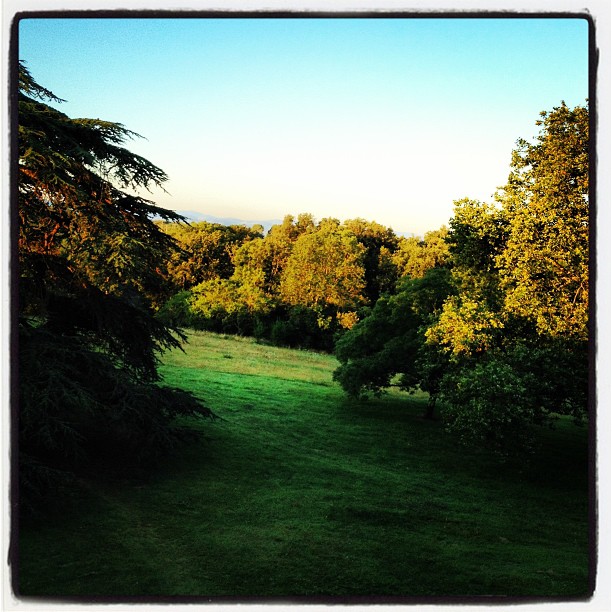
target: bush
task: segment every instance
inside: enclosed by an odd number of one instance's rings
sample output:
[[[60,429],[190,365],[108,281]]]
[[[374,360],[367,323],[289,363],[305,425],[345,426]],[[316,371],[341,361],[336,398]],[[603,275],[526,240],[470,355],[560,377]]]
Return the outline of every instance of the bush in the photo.
[[[182,291],[169,298],[161,307],[156,314],[157,319],[165,325],[175,328],[205,329],[206,321],[192,310],[190,303],[192,295],[190,291]]]
[[[524,381],[511,366],[496,358],[489,358],[480,362],[467,364],[453,371],[448,371],[442,379],[441,398],[445,402],[444,419],[447,430],[456,436],[463,443],[488,447],[503,455],[521,455],[532,448],[533,438],[531,427],[534,420],[534,407]]]
[[[277,346],[317,349],[330,351],[333,347],[334,335],[336,326],[322,327],[320,323],[321,319],[318,313],[314,309],[299,305],[285,310],[279,308],[276,312],[277,319],[272,324],[270,330],[270,341]]]
[[[577,423],[586,419],[588,408],[588,343],[584,341],[577,341],[558,338],[549,338],[530,343],[517,344],[505,350],[505,359],[522,379],[534,406],[534,422],[545,424],[549,422],[551,413],[571,415]]]

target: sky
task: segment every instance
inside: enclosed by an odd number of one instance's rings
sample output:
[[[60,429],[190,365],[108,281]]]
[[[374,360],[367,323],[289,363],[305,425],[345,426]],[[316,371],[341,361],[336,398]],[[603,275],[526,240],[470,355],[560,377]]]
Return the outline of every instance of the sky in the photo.
[[[249,220],[282,219],[286,214],[311,213],[316,217],[365,218],[393,228],[396,232],[421,235],[450,221],[454,201],[467,197],[488,202],[508,178],[511,154],[518,138],[533,139],[539,114],[565,102],[571,107],[584,104],[588,94],[588,22],[582,19],[540,18],[469,19],[463,18],[314,19],[302,18],[73,19],[27,18],[19,23],[19,55],[39,83],[67,101],[58,107],[69,116],[98,118],[118,122],[147,138],[127,142],[128,147],[163,169],[170,176],[164,191],[143,194],[165,208]]]

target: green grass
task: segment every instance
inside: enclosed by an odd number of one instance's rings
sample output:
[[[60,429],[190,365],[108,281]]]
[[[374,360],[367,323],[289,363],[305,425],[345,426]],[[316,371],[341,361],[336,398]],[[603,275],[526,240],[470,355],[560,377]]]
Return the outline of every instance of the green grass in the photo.
[[[78,506],[68,507],[61,517],[21,529],[19,587],[22,595],[66,597],[187,596],[226,598],[336,596],[440,596],[585,597],[588,591],[587,431],[561,419],[556,430],[542,432],[541,449],[527,470],[504,464],[482,452],[468,451],[443,432],[441,424],[421,419],[425,398],[396,393],[364,402],[349,402],[330,376],[337,363],[330,355],[268,347],[249,340],[192,332],[185,354],[177,351],[165,356],[162,372],[167,383],[192,390],[224,420],[192,423],[204,433],[198,442],[184,447],[145,481],[118,480],[95,483]]]

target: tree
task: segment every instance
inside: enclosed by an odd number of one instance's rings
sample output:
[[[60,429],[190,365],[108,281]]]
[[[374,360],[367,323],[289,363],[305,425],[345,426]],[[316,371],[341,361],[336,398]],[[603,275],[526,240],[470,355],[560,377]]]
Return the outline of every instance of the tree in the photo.
[[[554,414],[569,414],[580,420],[587,412],[588,377],[588,109],[579,106],[571,112],[564,104],[550,113],[541,113],[539,136],[533,144],[520,139],[512,157],[512,170],[506,186],[497,194],[498,205],[484,205],[467,201],[458,202],[449,237],[454,277],[460,294],[446,301],[439,320],[427,332],[428,340],[449,353],[453,364],[442,381],[442,396],[447,405],[447,426],[465,440],[490,443],[500,453],[529,446],[531,425],[550,423]]]
[[[504,323],[500,310],[503,299],[499,283],[499,274],[496,266],[497,258],[505,246],[506,236],[506,224],[504,212],[495,205],[467,199],[455,202],[454,216],[450,220],[450,229],[446,237],[453,281],[457,291],[444,304],[439,317],[426,332],[428,341],[439,345],[454,355],[480,353],[496,345],[503,331]]]
[[[571,111],[564,103],[549,113],[543,111],[537,124],[541,129],[534,144],[521,139],[512,157],[512,170],[507,184],[499,196],[509,220],[509,234],[506,246],[498,259],[502,287],[505,292],[505,309],[513,314],[533,320],[539,333],[551,336],[570,337],[586,341],[588,337],[589,231],[589,107],[577,107]]]
[[[294,244],[301,235],[314,231],[315,227],[312,215],[305,213],[301,213],[296,221],[292,215],[286,215],[282,223],[272,226],[265,238],[255,239],[242,245],[236,252],[234,257],[235,271],[234,275],[237,280],[258,278],[258,285],[272,298],[278,295],[282,274],[286,266]]]
[[[382,293],[392,292],[397,278],[397,272],[391,261],[392,255],[397,248],[398,239],[392,229],[383,226],[375,222],[358,218],[347,220],[341,226],[353,233],[359,243],[365,248],[363,260],[365,285],[364,296],[369,304],[373,305]]]
[[[370,316],[357,323],[335,346],[341,365],[334,375],[346,391],[354,395],[386,388],[401,374],[400,385],[409,390],[416,383],[444,401],[443,415],[447,428],[467,444],[488,445],[501,454],[529,451],[533,426],[551,424],[557,414],[571,415],[578,421],[586,415],[588,384],[588,108],[570,109],[564,105],[541,115],[539,136],[532,145],[521,139],[512,157],[512,170],[508,182],[493,204],[464,199],[457,202],[443,243],[449,248],[442,265],[425,272],[422,281],[434,272],[448,275],[446,296],[418,307],[424,289],[414,282],[427,266],[423,245],[415,239],[402,240],[393,258],[409,283],[398,287],[398,295],[378,301]]]
[[[213,279],[204,282],[194,288],[188,301],[192,315],[199,318],[205,328],[224,333],[232,333],[240,335],[253,335],[256,319],[267,315],[272,307],[270,301],[264,292],[257,286],[238,282],[233,279]]]
[[[181,346],[174,332],[153,317],[152,302],[164,286],[162,266],[175,242],[152,221],[154,215],[166,220],[179,221],[181,217],[133,193],[163,184],[167,177],[162,170],[122,146],[126,140],[138,136],[121,125],[96,119],[71,119],[45,102],[58,104],[63,101],[36,83],[22,62],[19,67],[18,211],[19,297],[20,464],[23,481],[33,482],[31,466],[74,466],[76,456],[88,458],[105,447],[114,453],[152,457],[176,439],[172,423],[177,414],[208,416],[212,413],[187,393],[158,388],[157,357],[160,350]],[[108,435],[102,446],[94,445]]]
[[[235,270],[234,277],[238,280],[244,280],[248,282],[255,282],[270,296],[276,295],[280,279],[280,274],[286,262],[280,263],[272,237],[268,236],[264,238],[257,238],[244,244],[236,250],[234,257]],[[287,251],[290,252],[290,246],[287,244]]]
[[[430,231],[426,233],[423,240],[414,237],[400,238],[397,249],[392,258],[397,267],[399,276],[409,276],[413,278],[422,278],[429,269],[446,265],[449,260],[449,247],[446,240],[448,233],[446,226],[442,226],[439,230]]]
[[[426,413],[427,418],[433,418],[436,399],[440,390],[440,382],[447,360],[443,353],[426,344],[424,334],[428,324],[436,315],[452,288],[449,271],[442,268],[429,270],[422,279],[404,279],[396,295],[380,297],[370,315],[360,321],[336,342],[335,354],[341,365],[334,372],[334,380],[338,381],[346,392],[353,397],[365,396],[369,392],[377,394],[394,384],[407,391],[420,388],[430,393],[430,400]]]
[[[302,234],[294,246],[281,279],[280,294],[283,300],[292,305],[303,305],[321,312],[351,310],[363,300],[362,295],[365,285],[363,261],[364,248],[350,232],[340,229],[338,221],[322,220],[317,231]]]
[[[245,226],[235,225],[226,226],[220,224],[204,222],[199,222],[188,225],[181,223],[162,223],[161,229],[177,240],[181,248],[172,253],[168,262],[168,273],[175,285],[182,290],[187,290],[204,281],[217,278],[226,279],[230,278],[234,272],[234,256],[237,249],[242,245],[256,238],[261,238],[261,234],[256,227],[250,229]]]
[[[522,455],[532,446],[533,438],[530,426],[533,422],[533,404],[523,377],[498,355],[490,355],[468,367],[451,369],[442,379],[442,395],[445,402],[444,420],[447,430],[458,438],[463,443],[491,448],[501,455]]]

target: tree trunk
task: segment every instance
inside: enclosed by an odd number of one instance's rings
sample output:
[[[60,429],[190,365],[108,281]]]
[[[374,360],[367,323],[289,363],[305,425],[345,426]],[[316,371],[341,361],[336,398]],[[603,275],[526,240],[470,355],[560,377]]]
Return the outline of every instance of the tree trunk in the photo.
[[[426,411],[424,415],[424,418],[432,420],[434,420],[434,416],[436,400],[436,396],[434,395],[430,395],[427,405]]]

